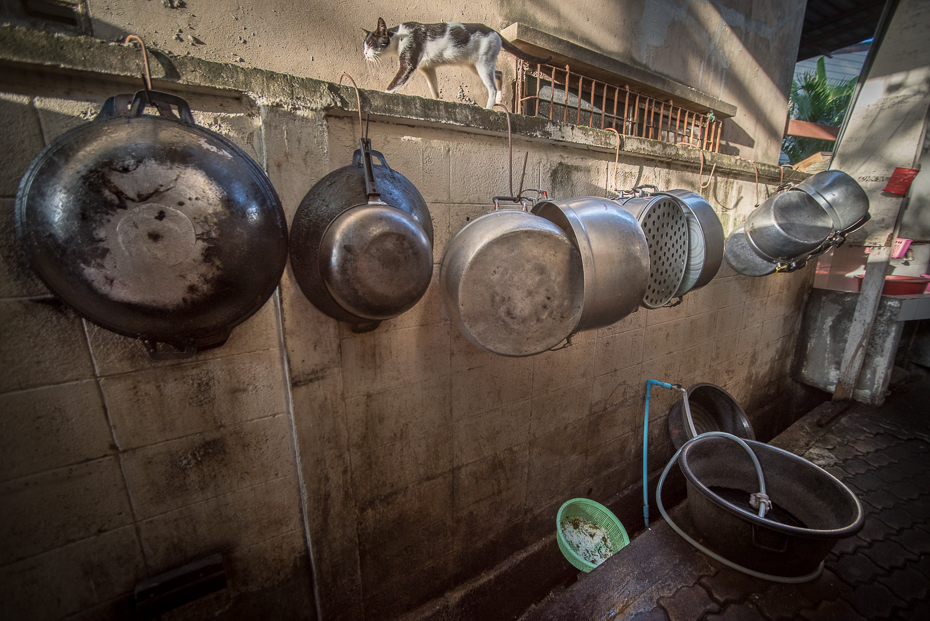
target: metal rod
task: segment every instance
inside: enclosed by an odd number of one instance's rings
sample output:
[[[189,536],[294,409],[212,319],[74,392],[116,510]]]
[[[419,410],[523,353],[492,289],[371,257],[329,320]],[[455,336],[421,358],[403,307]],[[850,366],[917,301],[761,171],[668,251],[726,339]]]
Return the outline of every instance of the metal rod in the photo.
[[[576,124],[580,124],[581,114],[581,106],[583,91],[583,76],[579,75],[578,88],[578,99],[576,120]],[[567,93],[566,95],[566,103],[567,101]]]
[[[567,121],[568,99],[568,95],[570,79],[570,69],[569,65],[566,65],[565,70],[566,70],[565,83],[565,101],[563,107],[563,123]]]
[[[508,175],[510,196],[514,196],[512,189],[512,180],[513,182],[512,173],[512,133],[510,116],[510,112],[504,104],[494,103],[493,108],[501,107],[505,112],[507,120],[508,132],[508,163],[509,171]]]
[[[678,139],[678,133],[679,125],[681,118],[681,113],[682,109],[679,105],[677,114],[676,121],[674,136],[674,141],[677,145]]]
[[[606,102],[607,90],[607,84],[605,83],[603,88],[602,107],[601,125],[601,129],[604,129],[605,125]]]
[[[152,89],[150,71],[145,44],[139,36],[134,34],[129,34],[124,40],[123,45],[128,44],[131,40],[139,43],[141,47],[143,59],[144,73],[143,77],[147,98],[151,102],[151,98],[147,97]]]
[[[630,133],[626,131],[626,127],[629,123],[629,116],[628,111],[630,91],[628,86],[625,86],[626,96],[625,95],[624,118],[624,134]]]
[[[637,94],[634,106],[634,116],[633,125],[634,129],[631,131],[631,135],[635,135],[635,126],[638,125],[639,119],[639,102],[640,96]]]
[[[550,84],[550,97],[549,118],[551,121],[553,116],[554,102],[555,78],[556,71],[556,67],[554,65],[552,68],[552,76]]]

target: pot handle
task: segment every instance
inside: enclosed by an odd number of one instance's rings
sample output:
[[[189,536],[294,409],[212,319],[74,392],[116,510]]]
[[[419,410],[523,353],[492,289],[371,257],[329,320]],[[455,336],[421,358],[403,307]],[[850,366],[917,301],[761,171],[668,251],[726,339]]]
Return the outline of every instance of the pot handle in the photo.
[[[131,103],[133,100],[133,94],[128,93],[112,96],[107,99],[94,119],[94,121],[105,121],[114,118],[128,116]]]
[[[172,350],[159,349],[159,342],[154,340],[142,338],[142,342],[150,358],[157,360],[173,360],[184,359],[192,357],[197,353],[197,343],[192,339],[187,339],[182,343],[183,347],[178,347]]]
[[[501,201],[509,201],[515,203],[519,202],[522,206],[522,211],[527,212],[527,203],[533,199],[522,197],[496,196],[492,198],[494,205],[494,211],[499,211],[499,206]]]
[[[388,164],[384,156],[381,152],[374,150],[369,150],[369,153],[380,161],[381,165],[393,174],[394,172]],[[356,150],[353,155],[353,166],[362,166],[362,157],[361,150]]]
[[[148,104],[154,105],[162,116],[179,121],[184,124],[194,126],[196,125],[188,102],[180,97],[166,92],[141,90],[135,93],[129,113],[130,118],[141,117]],[[178,110],[177,115],[171,110],[171,106],[175,106]]]

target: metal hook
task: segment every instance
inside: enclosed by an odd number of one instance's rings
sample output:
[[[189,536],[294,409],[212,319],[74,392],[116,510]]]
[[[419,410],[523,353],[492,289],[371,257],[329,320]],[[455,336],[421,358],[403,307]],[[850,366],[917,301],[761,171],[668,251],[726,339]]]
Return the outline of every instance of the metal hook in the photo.
[[[512,150],[512,130],[510,112],[504,104],[495,103],[493,107],[495,108],[499,107],[503,109],[507,117],[508,135],[508,147],[509,187],[510,196],[518,196],[513,194],[513,181]],[[528,150],[524,162],[523,175],[525,175],[526,160],[528,157]],[[523,178],[521,175],[521,181],[520,186],[522,190]]]
[[[716,166],[716,163],[714,163],[707,183],[705,185],[702,180],[703,175],[704,157],[704,151],[702,150],[700,151],[701,159],[701,163],[699,173],[699,185],[701,189],[707,188],[712,182]]]
[[[611,191],[617,193],[617,175],[618,169],[619,153],[621,146],[622,140],[619,132],[614,128],[606,128],[606,130],[615,133],[617,137],[617,146],[615,156],[615,164],[613,184]]]
[[[351,82],[356,94],[358,111],[360,128],[360,137],[368,138],[367,128],[363,128],[362,111],[359,90],[355,81],[349,74],[343,72],[339,79],[339,84],[342,85],[342,78],[347,77]]]
[[[124,40],[123,44],[125,45],[134,40],[140,44],[142,51],[144,70],[144,76],[143,76],[147,98],[151,101],[151,97],[147,97],[152,89],[150,72],[146,48],[144,43],[140,37],[134,34],[129,34]]]

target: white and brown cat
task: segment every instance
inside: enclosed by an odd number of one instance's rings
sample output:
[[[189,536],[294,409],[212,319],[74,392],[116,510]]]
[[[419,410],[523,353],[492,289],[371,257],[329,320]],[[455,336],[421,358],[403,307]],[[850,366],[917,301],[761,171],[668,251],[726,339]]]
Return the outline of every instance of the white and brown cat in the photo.
[[[365,58],[369,61],[376,61],[386,54],[397,54],[399,58],[399,70],[385,91],[393,93],[407,82],[416,69],[425,76],[433,97],[439,99],[436,77],[436,67],[443,65],[468,65],[481,79],[488,91],[487,108],[491,109],[500,96],[502,73],[496,69],[497,58],[501,48],[527,62],[543,64],[552,58],[541,58],[527,54],[505,39],[493,29],[482,24],[443,23],[429,24],[406,22],[389,29],[383,19],[379,17],[376,31],[366,31],[363,49]]]

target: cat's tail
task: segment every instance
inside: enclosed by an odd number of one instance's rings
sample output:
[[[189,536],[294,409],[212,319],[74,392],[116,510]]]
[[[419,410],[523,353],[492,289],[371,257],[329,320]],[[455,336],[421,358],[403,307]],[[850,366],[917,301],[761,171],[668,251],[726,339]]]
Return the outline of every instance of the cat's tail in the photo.
[[[502,48],[506,51],[520,59],[530,63],[539,64],[546,64],[552,59],[551,55],[545,58],[531,55],[521,50],[501,36]]]

